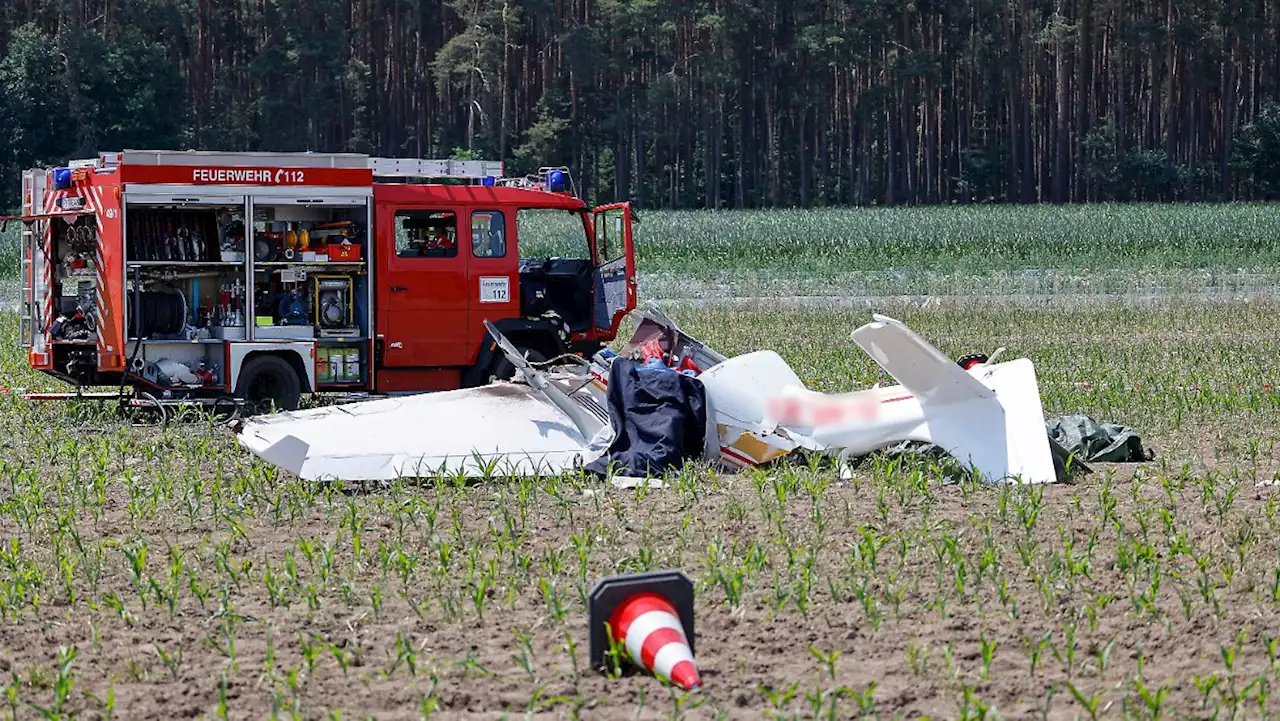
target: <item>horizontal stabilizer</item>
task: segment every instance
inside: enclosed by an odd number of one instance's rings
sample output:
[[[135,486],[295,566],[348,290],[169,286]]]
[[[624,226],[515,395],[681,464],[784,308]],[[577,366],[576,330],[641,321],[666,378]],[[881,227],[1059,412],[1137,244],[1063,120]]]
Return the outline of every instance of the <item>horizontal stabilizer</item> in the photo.
[[[977,398],[994,398],[994,392],[902,323],[882,315],[874,314],[874,321],[852,331],[852,339],[880,365],[913,395],[922,406],[934,402],[942,403],[955,402]]]

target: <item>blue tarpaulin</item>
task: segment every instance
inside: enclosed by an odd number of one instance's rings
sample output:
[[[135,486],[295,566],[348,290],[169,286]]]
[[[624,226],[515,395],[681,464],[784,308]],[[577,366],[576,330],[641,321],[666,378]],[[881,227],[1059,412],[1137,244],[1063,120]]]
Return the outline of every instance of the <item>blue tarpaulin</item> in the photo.
[[[606,453],[585,467],[589,471],[604,475],[612,469],[613,473],[634,476],[660,476],[669,469],[682,467],[686,461],[703,456],[706,441],[708,412],[705,388],[698,379],[663,367],[646,367],[628,359],[618,358],[611,364],[607,401],[614,435]]]

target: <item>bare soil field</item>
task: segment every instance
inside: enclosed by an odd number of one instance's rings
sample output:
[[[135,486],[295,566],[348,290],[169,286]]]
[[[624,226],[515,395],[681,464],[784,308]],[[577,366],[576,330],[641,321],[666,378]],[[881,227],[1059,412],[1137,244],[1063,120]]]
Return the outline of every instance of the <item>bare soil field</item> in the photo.
[[[867,458],[847,481],[826,464],[800,462],[731,476],[696,467],[668,478],[671,488],[620,490],[582,476],[464,484],[445,477],[374,486],[308,484],[256,461],[218,424],[194,418],[161,429],[129,427],[107,409],[0,401],[0,681],[7,685],[0,712],[19,719],[71,714],[83,718],[762,718],[913,718],[1264,717],[1275,713],[1268,692],[1280,673],[1280,499],[1265,482],[1276,477],[1280,403],[1272,389],[1280,305],[1255,302],[1041,309],[975,305],[882,307],[952,355],[1005,347],[1036,362],[1048,414],[1081,413],[1134,427],[1157,455],[1149,464],[1101,464],[1069,483],[1031,488],[958,483],[921,458]],[[588,665],[585,597],[596,581],[611,574],[681,568],[696,584],[696,658],[705,687],[688,694],[632,669],[616,679]],[[847,336],[869,313],[766,305],[665,307],[688,330],[729,354],[766,347],[778,349],[814,389],[861,388],[881,375]],[[32,385],[14,351],[5,350],[3,384]]]

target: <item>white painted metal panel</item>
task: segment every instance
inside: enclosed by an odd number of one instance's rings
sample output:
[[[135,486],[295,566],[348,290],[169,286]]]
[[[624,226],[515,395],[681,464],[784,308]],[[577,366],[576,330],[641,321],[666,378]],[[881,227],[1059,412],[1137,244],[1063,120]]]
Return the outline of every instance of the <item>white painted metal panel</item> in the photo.
[[[553,475],[592,459],[589,441],[572,421],[534,389],[520,384],[498,383],[487,387],[399,397],[249,418],[237,435],[241,444],[265,460],[308,480],[390,480],[401,477],[431,477],[437,472],[485,475],[485,466],[492,463],[494,476]]]
[[[995,398],[995,393],[900,322],[875,313],[875,322],[861,326],[852,332],[851,338],[886,371],[903,385],[911,389],[921,403],[941,403],[965,401],[977,398]]]

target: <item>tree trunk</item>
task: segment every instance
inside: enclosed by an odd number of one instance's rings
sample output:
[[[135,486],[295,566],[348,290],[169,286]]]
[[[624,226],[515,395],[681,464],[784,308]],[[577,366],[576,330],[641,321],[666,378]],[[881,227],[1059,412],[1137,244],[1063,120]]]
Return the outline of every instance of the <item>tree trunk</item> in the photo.
[[[1083,171],[1085,160],[1084,142],[1090,131],[1094,111],[1093,104],[1094,91],[1093,84],[1093,0],[1080,0],[1079,31],[1079,62],[1080,72],[1077,93],[1076,109],[1077,113],[1075,152],[1075,173],[1076,183],[1075,200],[1086,202],[1089,198],[1089,183],[1086,175]]]
[[[1067,201],[1069,183],[1068,170],[1070,139],[1069,119],[1069,90],[1067,70],[1067,54],[1059,35],[1054,41],[1055,66],[1056,104],[1053,129],[1054,147],[1054,159],[1052,175],[1052,198],[1054,203],[1062,204]],[[1064,0],[1057,0],[1056,9],[1059,15],[1065,17],[1063,10]]]

